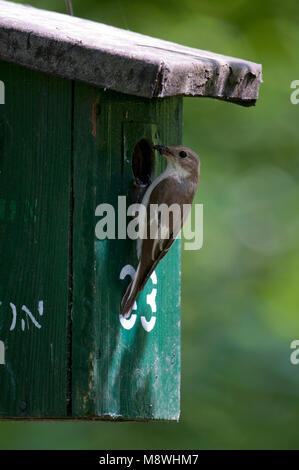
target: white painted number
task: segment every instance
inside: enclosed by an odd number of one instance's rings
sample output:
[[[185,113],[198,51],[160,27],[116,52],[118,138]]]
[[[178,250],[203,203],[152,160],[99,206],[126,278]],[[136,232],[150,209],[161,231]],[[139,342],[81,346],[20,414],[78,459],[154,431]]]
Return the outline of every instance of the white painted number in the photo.
[[[152,313],[156,313],[157,310],[156,305],[156,300],[157,289],[155,288],[154,287],[151,293],[147,295],[147,304],[151,306]],[[142,325],[145,330],[145,331],[150,332],[155,326],[156,320],[156,316],[152,316],[150,320],[148,322],[145,317],[146,316],[141,316],[141,321]],[[154,271],[151,276],[152,283],[157,286],[157,277],[155,271]]]
[[[137,313],[132,313],[130,317],[126,319],[121,315],[119,316],[120,322],[124,329],[129,330],[133,328],[135,324],[137,319]],[[152,314],[157,312],[156,302],[157,288],[153,288],[152,292],[146,296],[147,303],[151,308]],[[155,326],[156,322],[156,316],[152,315],[151,319],[148,321],[145,316],[141,316],[141,323],[145,331],[148,332],[152,331]],[[120,274],[120,279],[123,280],[127,275],[133,280],[136,274],[135,270],[133,266],[128,264],[123,267]],[[151,278],[153,285],[157,285],[157,277],[155,271],[151,274]],[[133,307],[133,311],[137,311],[137,303],[135,302]]]
[[[127,330],[129,330],[133,328],[136,322],[137,316],[136,314],[131,314],[130,318],[126,319],[121,315],[120,316],[120,322],[123,327]],[[121,280],[125,279],[126,276],[128,276],[133,280],[135,276],[135,270],[132,265],[127,265],[122,268],[120,275]],[[137,310],[137,305],[135,301],[133,308],[133,311]]]

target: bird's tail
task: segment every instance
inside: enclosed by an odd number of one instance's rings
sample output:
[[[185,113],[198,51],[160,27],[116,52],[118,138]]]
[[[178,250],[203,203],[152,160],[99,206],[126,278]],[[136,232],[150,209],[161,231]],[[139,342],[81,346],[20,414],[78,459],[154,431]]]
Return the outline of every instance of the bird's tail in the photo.
[[[131,314],[134,304],[135,301],[139,291],[138,286],[137,278],[139,269],[136,273],[135,279],[131,281],[122,299],[121,306],[121,312],[124,318],[128,318]]]

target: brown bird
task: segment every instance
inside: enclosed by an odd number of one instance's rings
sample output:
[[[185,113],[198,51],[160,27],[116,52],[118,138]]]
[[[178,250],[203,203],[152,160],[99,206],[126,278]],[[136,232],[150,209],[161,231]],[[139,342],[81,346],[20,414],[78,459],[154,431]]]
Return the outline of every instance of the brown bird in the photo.
[[[122,315],[126,318],[130,316],[135,301],[138,294],[143,288],[161,259],[166,255],[181,229],[190,211],[191,205],[197,190],[200,172],[200,161],[195,152],[185,146],[154,146],[157,151],[169,160],[166,170],[153,181],[146,191],[141,204],[146,207],[146,216],[140,222],[143,236],[137,240],[137,253],[140,260],[138,266],[135,277],[129,285],[122,299],[121,308]],[[168,219],[161,217],[158,207],[170,208],[174,203],[179,210],[169,214]]]

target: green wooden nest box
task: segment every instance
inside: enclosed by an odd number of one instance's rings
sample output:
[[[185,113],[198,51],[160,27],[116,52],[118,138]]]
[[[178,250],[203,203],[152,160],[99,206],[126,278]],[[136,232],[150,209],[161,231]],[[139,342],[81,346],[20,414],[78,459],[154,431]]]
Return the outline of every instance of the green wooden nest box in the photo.
[[[95,234],[97,205],[107,202],[117,208],[120,195],[132,201],[153,176],[162,172],[162,161],[154,158],[152,144],[180,144],[182,137],[182,96],[206,96],[249,106],[255,103],[261,78],[261,66],[253,63],[186,47],[86,20],[0,0],[0,333],[0,418],[178,420],[180,411],[180,241],[176,242],[138,298],[137,308],[129,320],[120,320],[120,301],[129,278],[137,264],[135,242],[127,239],[98,240]]]

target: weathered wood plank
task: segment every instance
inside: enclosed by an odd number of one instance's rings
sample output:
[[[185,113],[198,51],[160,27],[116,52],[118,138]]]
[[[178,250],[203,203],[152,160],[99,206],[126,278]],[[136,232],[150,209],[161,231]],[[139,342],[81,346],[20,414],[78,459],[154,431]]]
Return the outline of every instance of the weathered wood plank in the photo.
[[[70,179],[71,133],[71,85],[69,81],[44,74],[0,61],[0,76],[5,84],[5,104],[0,107],[0,339],[5,345],[5,364],[0,366],[0,417],[65,417],[67,412],[68,306]]]
[[[127,94],[151,98],[173,96],[177,95],[210,97],[233,102],[247,106],[255,104],[261,80],[261,66],[251,62],[197,49],[187,47],[98,23],[53,12],[38,9],[10,2],[0,1],[0,58],[40,70]]]
[[[75,201],[74,224],[74,287],[73,330],[73,416],[106,417],[110,419],[160,419],[175,420],[179,417],[180,364],[180,241],[176,243],[157,268],[157,284],[150,280],[137,301],[136,323],[128,330],[120,323],[120,301],[128,280],[120,280],[120,274],[123,267],[129,264],[136,268],[136,240],[96,240],[95,233],[96,218],[95,209],[99,203],[111,203],[116,209],[118,195],[128,196],[127,205],[132,201],[133,186],[132,181],[131,158],[134,145],[143,137],[168,144],[181,142],[182,100],[178,98],[146,100],[98,90],[83,84],[75,84],[74,157],[74,187]],[[157,288],[157,312],[152,312],[146,297]],[[154,328],[150,331],[145,331],[146,323],[156,316]],[[156,174],[162,171],[163,159],[160,159],[156,168]],[[159,136],[151,134],[156,125]]]

